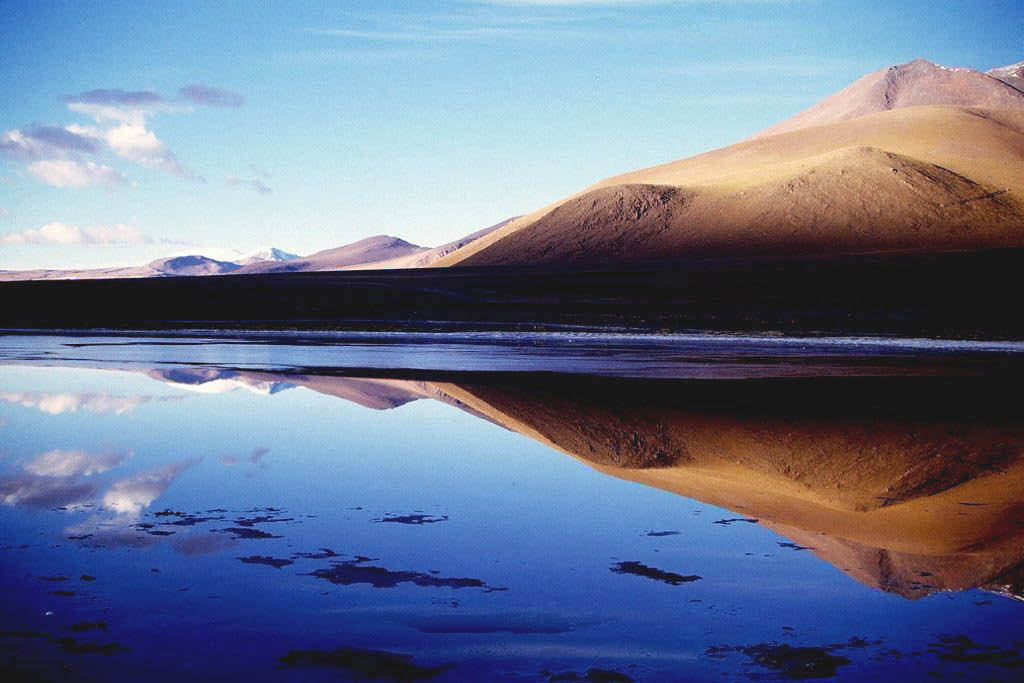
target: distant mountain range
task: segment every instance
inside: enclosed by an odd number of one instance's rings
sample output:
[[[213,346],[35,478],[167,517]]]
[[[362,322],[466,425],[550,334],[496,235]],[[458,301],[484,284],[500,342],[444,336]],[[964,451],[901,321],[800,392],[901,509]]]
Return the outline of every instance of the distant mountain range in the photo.
[[[186,255],[159,259],[143,266],[76,270],[44,270],[0,271],[0,281],[58,279],[97,279],[198,276],[233,274],[304,272],[356,269],[383,269],[424,267],[502,226],[509,221],[502,222],[435,248],[418,246],[393,236],[379,235],[335,248],[321,251],[304,257],[273,247],[262,248],[231,261],[218,260],[202,255]]]
[[[145,277],[461,266],[615,264],[663,261],[695,256],[837,254],[884,251],[947,251],[1024,245],[1024,62],[983,72],[942,66],[920,59],[872,72],[809,108],[732,146],[606,179],[562,200],[435,248],[422,247],[385,234],[301,257],[271,247],[229,262],[196,255],[162,259],[141,267],[70,271],[0,271],[0,280],[25,279]]]

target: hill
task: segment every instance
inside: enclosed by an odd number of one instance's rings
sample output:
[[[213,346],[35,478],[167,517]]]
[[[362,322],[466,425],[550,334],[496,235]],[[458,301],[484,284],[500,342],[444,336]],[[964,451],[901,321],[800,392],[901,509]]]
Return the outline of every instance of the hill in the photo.
[[[241,268],[238,274],[259,273],[306,272],[340,270],[424,253],[430,249],[412,244],[399,238],[386,235],[378,235],[339,247],[325,250],[303,257],[281,262],[259,262]]]

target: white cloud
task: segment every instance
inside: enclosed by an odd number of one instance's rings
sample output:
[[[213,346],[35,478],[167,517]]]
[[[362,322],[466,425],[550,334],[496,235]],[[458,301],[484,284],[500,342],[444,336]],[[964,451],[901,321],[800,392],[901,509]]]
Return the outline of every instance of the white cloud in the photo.
[[[150,244],[153,240],[136,229],[122,224],[110,225],[98,225],[82,228],[57,222],[51,222],[37,229],[32,229],[0,236],[0,244],[27,244],[72,245],[77,244],[107,246],[117,244]]]
[[[81,450],[61,450],[57,449],[39,455],[22,466],[24,470],[37,476],[60,477],[76,477],[82,475],[87,476],[106,472],[121,464],[126,458],[126,454],[114,453],[94,455]]]
[[[121,515],[138,515],[143,508],[147,507],[155,500],[160,497],[180,474],[191,466],[194,462],[183,462],[170,465],[163,468],[142,473],[132,477],[116,481],[104,495],[102,500],[104,507]]]
[[[182,167],[174,156],[152,131],[147,130],[143,121],[128,121],[109,129],[105,133],[105,139],[113,152],[123,158],[154,169],[185,177],[192,175]]]
[[[125,177],[118,171],[107,166],[93,162],[83,162],[67,159],[37,161],[32,163],[26,168],[30,173],[46,184],[57,187],[85,187],[95,185],[117,185],[125,182]]]

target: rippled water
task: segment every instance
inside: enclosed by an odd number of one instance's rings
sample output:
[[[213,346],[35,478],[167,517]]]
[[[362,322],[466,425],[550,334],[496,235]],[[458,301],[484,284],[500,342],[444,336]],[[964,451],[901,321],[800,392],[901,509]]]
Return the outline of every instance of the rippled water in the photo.
[[[1013,348],[893,351],[776,354],[768,347],[642,341],[534,340],[518,354],[513,343],[360,340],[345,343],[8,336],[0,340],[0,619],[0,662],[8,674],[32,680],[196,679],[305,680],[678,680],[817,677],[955,677],[1015,680],[1024,668],[1021,564],[1024,558],[1024,419],[1011,393],[1019,383],[1019,364]]]

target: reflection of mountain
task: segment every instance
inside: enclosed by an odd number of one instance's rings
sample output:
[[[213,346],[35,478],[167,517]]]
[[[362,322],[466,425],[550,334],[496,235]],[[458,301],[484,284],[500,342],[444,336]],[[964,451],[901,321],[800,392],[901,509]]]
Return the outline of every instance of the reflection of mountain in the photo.
[[[866,585],[914,599],[935,591],[984,587],[1009,597],[1021,593],[1019,576],[1024,557],[1024,423],[1016,406],[1003,400],[1007,387],[983,378],[905,377],[815,378],[738,381],[678,381],[532,375],[462,375],[454,382],[241,371],[190,370],[194,384],[231,381],[244,386],[300,386],[380,411],[425,398],[439,400],[564,452],[601,472],[732,510],[740,517],[753,518]],[[154,378],[188,384],[184,371],[149,372]]]
[[[867,585],[914,598],[939,589],[965,589],[987,584],[1024,561],[1024,426],[1014,408],[1000,405],[999,394],[980,380],[905,379],[779,382],[643,382],[587,378],[575,380],[560,378],[557,382],[525,380],[493,384],[439,385],[445,392],[502,425],[576,457],[601,472],[693,498],[755,518]]]
[[[189,390],[210,393],[222,393],[241,388],[267,395],[295,387],[302,387],[324,395],[335,397],[375,410],[387,410],[399,407],[423,398],[431,398],[457,407],[464,411],[486,420],[490,418],[448,394],[433,383],[418,380],[336,376],[249,371],[221,370],[210,368],[156,369],[145,371],[148,377]]]
[[[202,393],[223,393],[243,388],[257,394],[270,395],[292,387],[290,383],[272,380],[268,381],[252,378],[251,374],[225,370],[192,368],[190,369],[159,369],[149,370],[146,374],[153,378],[186,390]]]

